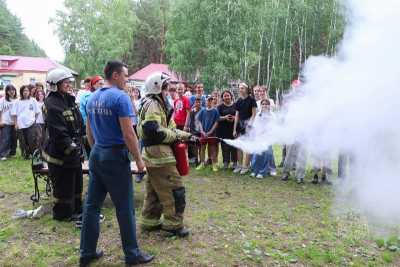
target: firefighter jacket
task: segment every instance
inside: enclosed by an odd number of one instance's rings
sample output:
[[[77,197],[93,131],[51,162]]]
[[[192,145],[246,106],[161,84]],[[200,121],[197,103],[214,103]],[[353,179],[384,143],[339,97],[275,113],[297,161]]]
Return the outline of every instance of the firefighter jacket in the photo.
[[[43,107],[43,113],[45,118],[46,138],[42,152],[42,155],[45,160],[50,163],[68,168],[80,167],[81,163],[82,149],[81,151],[82,136],[84,132],[82,116],[79,111],[79,107],[75,103],[75,97],[68,94],[64,94],[57,92],[50,92]]]
[[[147,167],[159,167],[167,165],[175,165],[176,161],[173,153],[172,144],[179,140],[188,140],[192,134],[177,129],[168,111],[164,102],[159,95],[151,95],[144,99],[139,110],[138,123],[137,129],[140,139],[141,137],[144,148],[142,155]]]

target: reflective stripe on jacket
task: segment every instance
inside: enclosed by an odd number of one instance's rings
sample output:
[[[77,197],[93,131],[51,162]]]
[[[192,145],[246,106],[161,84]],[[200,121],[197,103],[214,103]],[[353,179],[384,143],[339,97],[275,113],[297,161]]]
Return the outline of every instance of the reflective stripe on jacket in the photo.
[[[176,164],[176,162],[171,145],[172,144],[179,139],[186,140],[190,137],[190,133],[184,132],[177,129],[172,119],[168,124],[166,110],[162,105],[162,101],[156,95],[145,99],[139,112],[138,121],[138,134],[141,139],[146,140],[146,136],[144,135],[143,126],[147,121],[156,122],[158,125],[158,131],[164,132],[165,136],[160,143],[144,147],[142,155],[147,167],[154,167],[172,164]]]

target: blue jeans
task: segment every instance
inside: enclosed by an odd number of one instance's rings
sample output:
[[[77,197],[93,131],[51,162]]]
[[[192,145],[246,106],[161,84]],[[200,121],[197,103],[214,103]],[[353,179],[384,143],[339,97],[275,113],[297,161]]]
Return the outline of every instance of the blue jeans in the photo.
[[[251,164],[252,170],[252,172],[256,174],[256,175],[260,174],[264,176],[265,175],[271,171],[276,169],[275,162],[273,154],[272,146],[270,146],[267,151],[264,152],[260,154],[257,154],[253,155]]]
[[[92,149],[89,160],[89,177],[88,193],[84,209],[80,249],[81,257],[89,257],[95,255],[100,230],[99,221],[100,210],[107,193],[109,193],[116,210],[116,214],[120,230],[120,235],[127,265],[128,263],[135,261],[140,252],[138,246],[136,236],[136,226],[134,204],[132,175],[131,174],[130,161],[128,157],[128,150],[125,148],[102,148],[95,145]]]

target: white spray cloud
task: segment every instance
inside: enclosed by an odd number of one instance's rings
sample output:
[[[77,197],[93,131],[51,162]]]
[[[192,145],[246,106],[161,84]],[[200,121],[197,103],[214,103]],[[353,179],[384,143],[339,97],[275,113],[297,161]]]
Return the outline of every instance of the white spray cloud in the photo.
[[[257,153],[267,149],[271,143],[291,144],[295,141],[302,143],[313,156],[326,157],[327,152],[337,155],[339,151],[352,155],[355,160],[350,177],[338,186],[338,198],[346,198],[346,202],[364,214],[373,223],[400,224],[400,51],[400,28],[398,23],[400,16],[400,0],[349,0],[344,2],[348,19],[345,34],[335,57],[316,56],[308,58],[303,71],[305,81],[298,90],[297,97],[291,101],[284,114],[280,114],[279,119],[263,126],[257,125],[248,136],[231,143],[248,152]]]

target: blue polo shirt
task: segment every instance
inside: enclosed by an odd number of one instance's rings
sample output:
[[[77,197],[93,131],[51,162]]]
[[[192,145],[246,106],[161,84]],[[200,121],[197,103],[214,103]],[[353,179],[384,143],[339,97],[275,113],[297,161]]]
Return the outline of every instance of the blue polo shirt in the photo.
[[[132,117],[134,114],[131,101],[128,95],[124,91],[114,87],[106,88],[108,87],[96,90],[89,99],[86,109],[87,109],[87,115],[89,119],[92,132],[96,145],[103,147],[109,147],[113,145],[125,144],[119,122],[119,118],[124,117]]]

